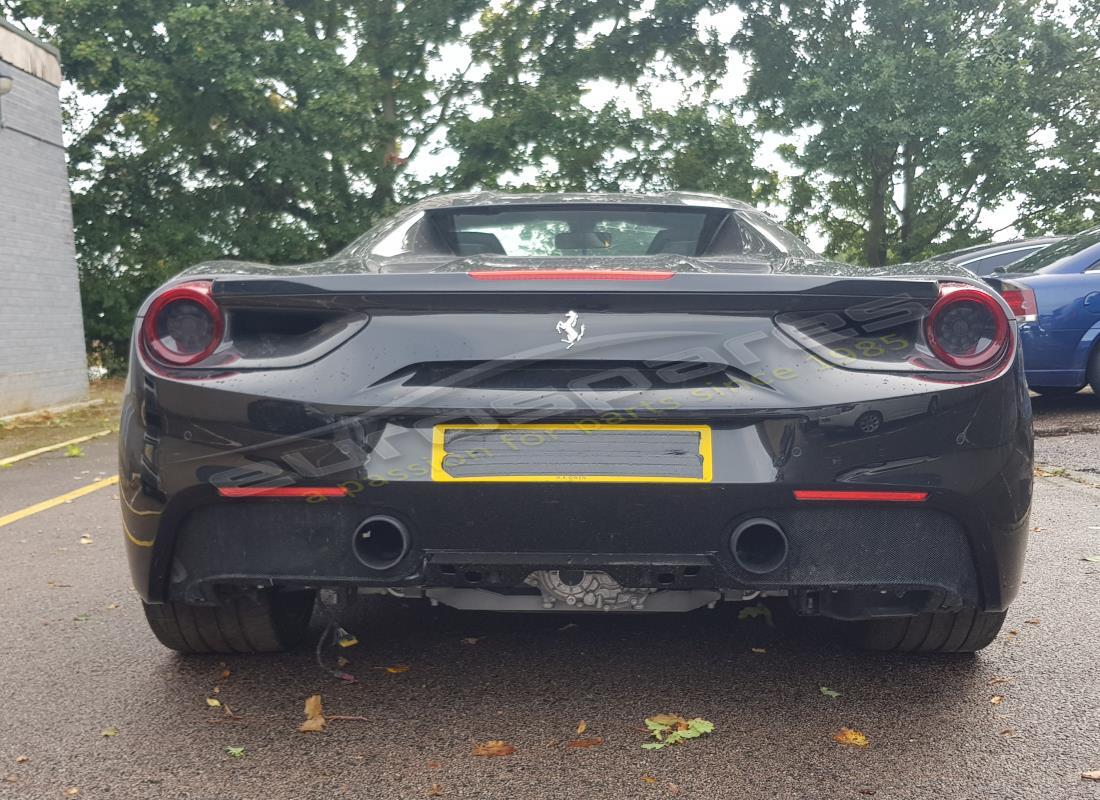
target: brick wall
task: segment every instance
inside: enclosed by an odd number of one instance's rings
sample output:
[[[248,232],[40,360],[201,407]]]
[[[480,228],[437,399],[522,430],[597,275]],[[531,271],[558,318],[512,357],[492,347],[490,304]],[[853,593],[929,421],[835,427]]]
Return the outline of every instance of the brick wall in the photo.
[[[15,79],[11,93],[0,97],[0,351],[0,415],[83,399],[88,394],[83,329],[76,265],[67,166],[61,138],[61,116],[57,86],[5,62],[0,64]],[[3,27],[0,36],[11,35]]]

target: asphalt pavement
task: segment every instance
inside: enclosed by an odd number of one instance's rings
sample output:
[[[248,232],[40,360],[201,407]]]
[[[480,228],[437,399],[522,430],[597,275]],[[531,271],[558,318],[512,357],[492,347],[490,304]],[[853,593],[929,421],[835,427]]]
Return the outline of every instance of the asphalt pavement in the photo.
[[[1082,557],[1100,554],[1099,403],[1093,407],[1035,404],[1047,434],[1036,441],[1040,463],[1025,584],[999,640],[977,657],[867,656],[836,645],[829,629],[777,615],[774,628],[729,608],[675,616],[502,615],[376,602],[342,620],[361,643],[338,653],[326,649],[327,664],[344,655],[357,683],[344,684],[318,668],[311,648],[278,657],[179,657],[161,647],[148,631],[124,561],[115,487],[109,486],[0,527],[4,556],[0,561],[0,798],[423,798],[702,798],[713,800],[852,798],[1085,798],[1100,800],[1100,782],[1082,781],[1081,773],[1100,769],[1100,566]],[[114,438],[88,444],[83,457],[42,456],[0,471],[0,517],[114,474]],[[715,732],[675,748],[646,752],[643,719],[659,712],[709,719]],[[362,718],[330,721],[324,733],[299,733],[305,698],[320,693],[326,714]],[[506,757],[475,758],[473,747],[488,740],[506,740],[516,751]],[[867,748],[842,746],[832,738],[845,726],[867,735]],[[568,747],[582,719],[596,747]]]

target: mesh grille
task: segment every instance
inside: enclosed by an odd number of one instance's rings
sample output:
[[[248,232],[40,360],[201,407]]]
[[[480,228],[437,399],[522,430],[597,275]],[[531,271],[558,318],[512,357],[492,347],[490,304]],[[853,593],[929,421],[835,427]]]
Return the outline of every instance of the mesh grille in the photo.
[[[791,544],[786,578],[791,584],[808,585],[894,584],[899,583],[941,585],[945,582],[956,585],[973,583],[973,560],[963,531],[954,519],[945,514],[927,509],[873,509],[820,508],[814,509],[780,510],[771,515],[786,531]]]

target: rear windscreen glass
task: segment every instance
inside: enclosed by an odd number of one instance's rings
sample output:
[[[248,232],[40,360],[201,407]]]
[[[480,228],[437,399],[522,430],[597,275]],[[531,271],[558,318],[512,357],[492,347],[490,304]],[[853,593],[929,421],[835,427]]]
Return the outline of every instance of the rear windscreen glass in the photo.
[[[660,254],[696,255],[703,251],[719,221],[727,212],[716,213],[708,209],[657,209],[601,206],[585,207],[460,209],[434,212],[432,217],[441,235],[458,255],[500,255],[518,257],[590,256],[595,257],[634,256]]]
[[[1053,267],[1064,259],[1074,256],[1079,252],[1100,242],[1100,228],[1093,228],[1048,246],[1022,260],[1008,266],[1005,271],[1012,273],[1033,273]]]

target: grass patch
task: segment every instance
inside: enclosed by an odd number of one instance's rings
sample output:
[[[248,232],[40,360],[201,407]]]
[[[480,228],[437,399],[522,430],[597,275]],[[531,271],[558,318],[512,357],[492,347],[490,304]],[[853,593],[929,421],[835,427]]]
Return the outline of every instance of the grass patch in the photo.
[[[0,425],[0,458],[55,444],[106,430],[117,430],[118,426],[122,391],[124,383],[123,379],[107,379],[91,384],[89,398],[103,400],[98,405],[59,414],[45,412]]]

